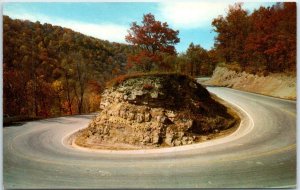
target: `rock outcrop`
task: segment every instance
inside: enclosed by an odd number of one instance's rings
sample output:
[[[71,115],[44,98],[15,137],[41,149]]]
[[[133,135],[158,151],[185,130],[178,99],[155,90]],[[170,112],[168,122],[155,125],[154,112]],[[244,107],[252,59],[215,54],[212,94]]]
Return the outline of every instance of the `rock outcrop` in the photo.
[[[203,135],[219,131],[233,126],[236,121],[234,117],[227,112],[227,108],[216,101],[212,99],[208,91],[194,80],[184,75],[172,74],[166,75],[148,75],[129,78],[117,85],[107,89],[103,93],[100,107],[101,111],[85,130],[80,131],[76,141],[77,145],[86,146],[98,144],[127,144],[139,147],[176,146],[190,144],[201,141]]]
[[[214,72],[210,80],[207,81],[202,84],[214,86],[223,86],[245,91],[257,93],[276,97],[294,100],[296,99],[296,76],[289,76],[285,74],[281,73],[282,74],[276,73],[272,73],[267,76],[260,76],[244,72],[238,72],[229,69],[225,67],[217,67]]]

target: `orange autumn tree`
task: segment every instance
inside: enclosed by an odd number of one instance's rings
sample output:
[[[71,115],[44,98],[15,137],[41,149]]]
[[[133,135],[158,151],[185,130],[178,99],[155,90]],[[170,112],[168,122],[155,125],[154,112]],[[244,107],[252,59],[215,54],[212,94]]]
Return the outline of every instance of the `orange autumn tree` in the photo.
[[[252,59],[253,64],[257,67],[261,66],[265,67],[269,71],[274,72],[278,72],[291,71],[295,72],[296,68],[296,7],[296,3],[290,3],[287,2],[283,3],[278,3],[269,8],[261,7],[257,10],[250,16],[251,26],[251,30],[246,41],[245,47],[245,51],[246,55]]]
[[[218,34],[215,39],[215,46],[220,55],[221,55],[224,62],[237,62],[243,64],[245,60],[244,57],[244,51],[245,41],[249,32],[249,28],[250,28],[248,12],[242,8],[242,3],[238,3],[230,6],[226,16],[220,16],[212,21],[212,26],[214,27],[214,31]]]
[[[260,72],[268,73],[269,72],[287,72],[296,73],[296,35],[297,27],[296,23],[297,11],[295,2],[279,2],[269,7],[261,7],[250,13],[243,9],[240,3],[230,6],[226,16],[220,16],[212,21],[212,25],[217,35],[215,39],[215,50],[219,61],[231,64],[238,64],[244,70],[255,73]]]
[[[135,70],[146,72],[156,68],[167,70],[170,66],[163,63],[163,55],[176,55],[176,51],[174,45],[178,43],[181,40],[177,37],[180,32],[169,28],[169,25],[165,22],[156,21],[154,16],[150,13],[143,16],[143,20],[141,25],[138,25],[136,21],[131,24],[130,30],[128,30],[128,34],[125,38],[127,42],[139,47],[139,51],[136,53],[128,56],[128,68]]]

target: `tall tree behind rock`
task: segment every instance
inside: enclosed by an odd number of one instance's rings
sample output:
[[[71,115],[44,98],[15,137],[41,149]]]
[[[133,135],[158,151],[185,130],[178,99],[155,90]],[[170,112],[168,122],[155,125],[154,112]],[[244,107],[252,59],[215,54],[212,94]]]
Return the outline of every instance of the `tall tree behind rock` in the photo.
[[[189,69],[190,67],[190,74],[191,76],[200,75],[207,75],[208,71],[207,70],[207,65],[211,63],[210,62],[209,56],[207,50],[206,50],[199,45],[195,45],[192,43],[191,43],[188,48],[186,53],[190,63]]]
[[[150,13],[143,16],[143,20],[141,25],[138,25],[137,22],[133,22],[129,30],[128,31],[128,35],[125,37],[126,41],[140,48],[139,52],[129,57],[128,61],[129,63],[129,68],[135,67],[135,69],[145,71],[149,71],[156,66],[162,66],[162,56],[160,53],[172,54],[176,54],[176,51],[174,45],[178,43],[181,40],[177,37],[180,31],[176,31],[170,28],[166,22],[164,23],[155,20],[155,16]]]

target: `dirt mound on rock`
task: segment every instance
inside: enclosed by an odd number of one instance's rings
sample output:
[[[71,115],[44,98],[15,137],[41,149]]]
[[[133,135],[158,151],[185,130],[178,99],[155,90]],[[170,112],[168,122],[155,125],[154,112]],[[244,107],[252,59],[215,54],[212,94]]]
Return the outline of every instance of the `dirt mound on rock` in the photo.
[[[89,127],[80,131],[75,142],[79,145],[89,147],[91,146],[100,148],[113,147],[117,144],[128,144],[127,148],[167,146],[175,146],[195,143],[201,141],[203,136],[213,132],[217,132],[221,130],[227,129],[235,124],[236,119],[227,112],[227,108],[216,101],[212,99],[208,91],[194,80],[184,75],[172,74],[164,75],[148,75],[131,78],[126,79],[120,84],[105,90],[102,96],[99,115],[90,123]]]

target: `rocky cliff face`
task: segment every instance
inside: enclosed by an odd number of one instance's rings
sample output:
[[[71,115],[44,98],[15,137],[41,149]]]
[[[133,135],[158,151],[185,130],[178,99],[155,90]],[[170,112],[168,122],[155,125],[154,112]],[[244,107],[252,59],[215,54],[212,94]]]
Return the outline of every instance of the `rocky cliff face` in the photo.
[[[136,147],[175,146],[190,144],[201,141],[203,135],[219,131],[230,127],[237,121],[227,112],[227,108],[214,100],[205,88],[186,76],[173,74],[174,75],[147,75],[136,78],[130,78],[124,81],[120,84],[105,90],[102,96],[99,115],[90,123],[89,127],[81,131],[75,143],[83,146],[96,145],[101,148],[102,144],[128,144]]]

